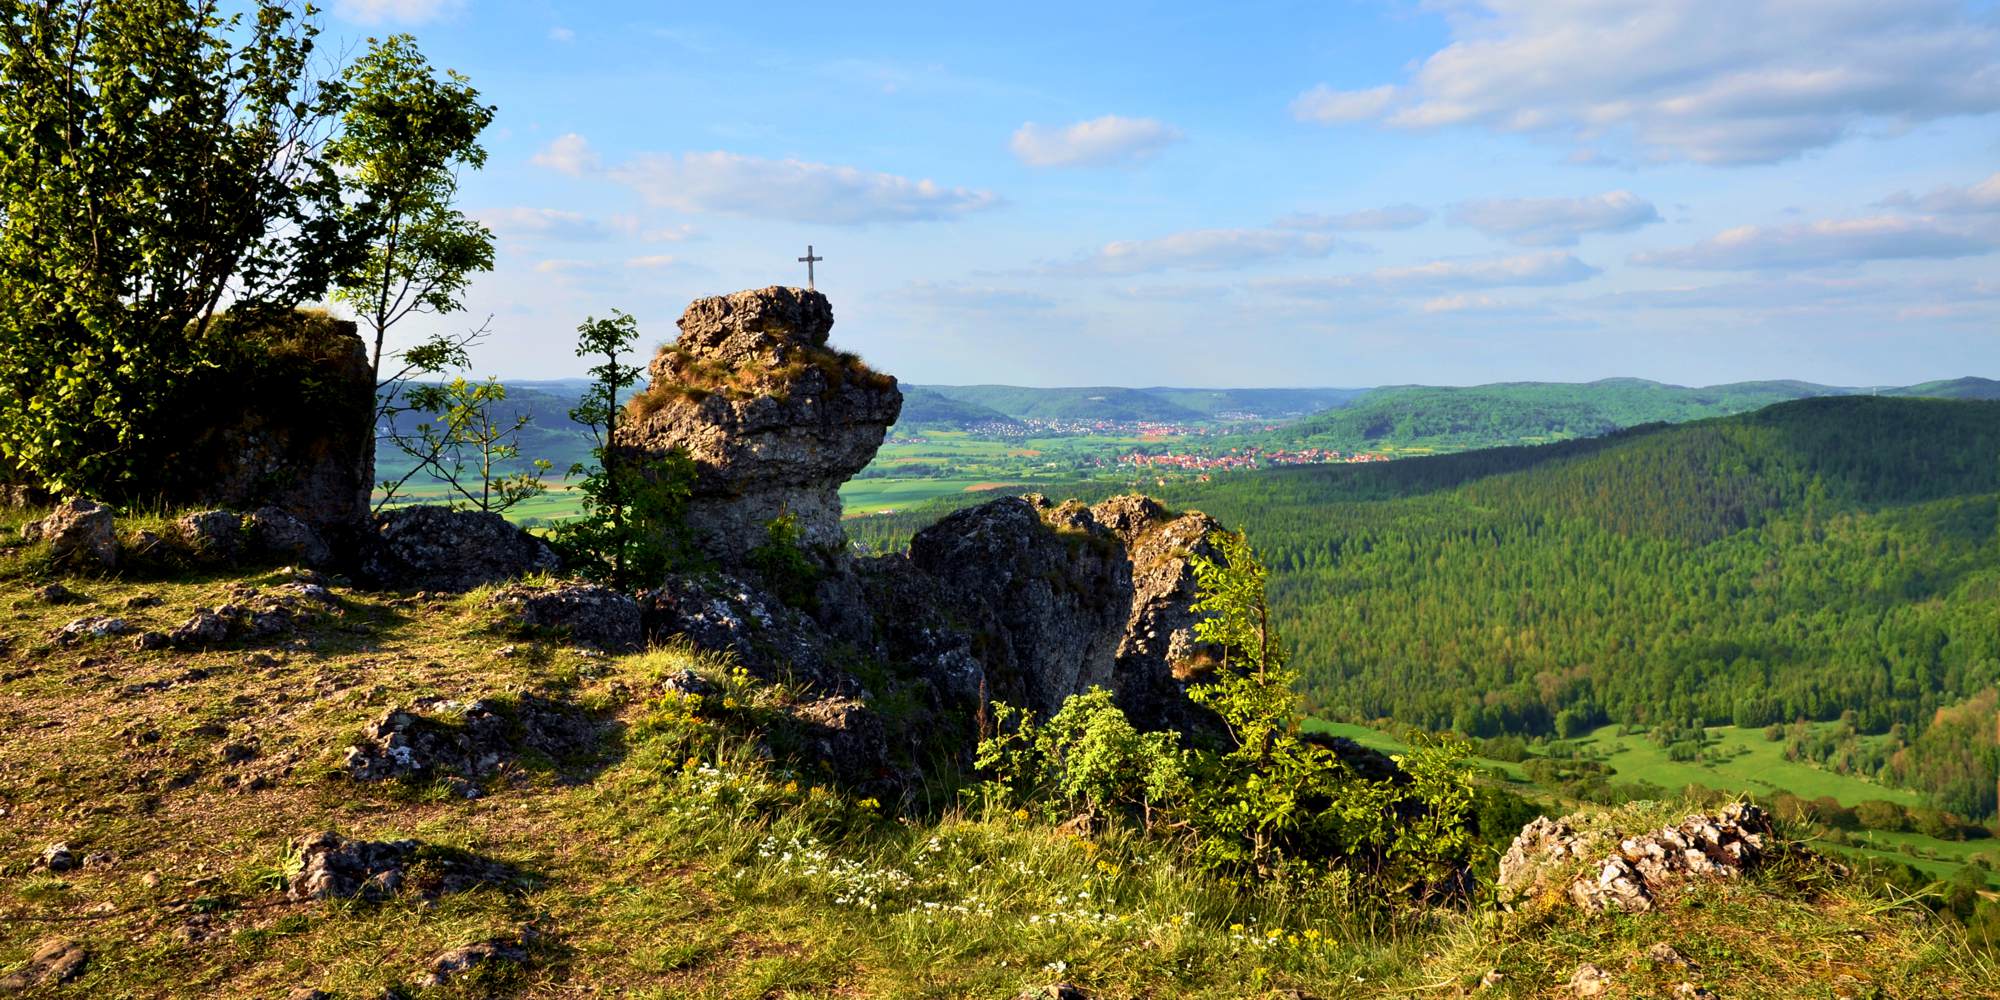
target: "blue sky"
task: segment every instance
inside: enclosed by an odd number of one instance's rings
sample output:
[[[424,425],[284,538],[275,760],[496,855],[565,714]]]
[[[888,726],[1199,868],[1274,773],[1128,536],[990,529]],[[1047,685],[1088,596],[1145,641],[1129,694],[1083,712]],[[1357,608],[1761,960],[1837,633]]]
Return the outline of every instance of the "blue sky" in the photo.
[[[2000,10],[1989,0],[1475,0],[1195,4],[540,3],[493,0],[335,0],[324,27],[336,46],[409,30],[436,64],[466,73],[498,111],[486,170],[463,179],[462,205],[499,234],[498,268],[470,289],[467,313],[408,325],[494,321],[479,371],[512,378],[574,375],[573,327],[617,307],[636,315],[651,344],[666,340],[692,297],[805,279],[797,258],[811,242],[836,315],[835,342],[908,381],[1053,385],[1361,385],[1646,377],[1690,385],[1778,377],[1867,386],[2000,371]]]

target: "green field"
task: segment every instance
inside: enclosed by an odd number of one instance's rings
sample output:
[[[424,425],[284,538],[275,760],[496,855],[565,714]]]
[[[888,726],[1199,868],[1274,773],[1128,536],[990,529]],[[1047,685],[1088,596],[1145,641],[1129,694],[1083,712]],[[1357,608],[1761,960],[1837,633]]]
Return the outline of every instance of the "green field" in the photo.
[[[1616,726],[1604,726],[1575,743],[1587,753],[1614,768],[1615,780],[1642,781],[1676,791],[1692,783],[1715,789],[1765,794],[1783,790],[1805,798],[1831,797],[1847,807],[1869,800],[1891,801],[1904,806],[1922,805],[1922,796],[1913,790],[1892,788],[1861,776],[1840,774],[1806,762],[1789,761],[1783,755],[1783,743],[1767,740],[1761,731],[1728,726],[1707,728],[1710,741],[1701,762],[1678,762],[1670,760],[1665,749],[1642,735],[1618,736]]]
[[[840,489],[845,514],[849,517],[889,512],[943,497],[969,493],[991,492],[994,497],[1036,489],[1031,483],[1000,483],[990,480],[966,478],[943,479],[880,479],[852,480]]]

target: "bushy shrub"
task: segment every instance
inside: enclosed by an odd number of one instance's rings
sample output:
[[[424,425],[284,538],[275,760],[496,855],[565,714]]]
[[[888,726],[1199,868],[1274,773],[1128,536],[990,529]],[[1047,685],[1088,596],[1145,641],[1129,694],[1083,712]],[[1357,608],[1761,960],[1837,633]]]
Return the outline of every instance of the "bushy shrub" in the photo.
[[[1306,740],[1300,729],[1302,703],[1264,600],[1266,571],[1243,535],[1217,532],[1209,540],[1219,557],[1194,556],[1193,566],[1199,587],[1197,637],[1221,650],[1224,660],[1213,681],[1190,688],[1189,697],[1218,715],[1229,736],[1223,749],[1179,750],[1171,734],[1140,734],[1101,689],[1072,697],[1046,726],[1003,704],[995,707],[1003,732],[982,742],[978,758],[1012,794],[1047,808],[1137,808],[1150,823],[1164,810],[1167,828],[1186,831],[1191,855],[1201,866],[1232,878],[1318,882],[1335,870],[1368,875],[1382,892],[1427,894],[1455,884],[1473,848],[1475,796],[1464,763],[1470,749],[1461,739],[1415,736],[1394,777],[1368,778],[1332,749]]]
[[[809,607],[814,601],[815,589],[822,575],[821,567],[810,558],[804,547],[796,515],[786,512],[766,524],[766,538],[748,554],[749,563],[772,593],[792,607]]]

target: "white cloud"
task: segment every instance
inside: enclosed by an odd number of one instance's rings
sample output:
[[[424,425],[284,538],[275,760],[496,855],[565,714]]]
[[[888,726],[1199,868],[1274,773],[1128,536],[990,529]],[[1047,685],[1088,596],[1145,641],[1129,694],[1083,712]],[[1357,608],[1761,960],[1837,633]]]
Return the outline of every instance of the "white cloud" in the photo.
[[[1364,273],[1319,278],[1275,279],[1259,283],[1260,287],[1274,291],[1308,297],[1373,292],[1381,293],[1434,292],[1520,286],[1550,286],[1582,282],[1601,272],[1563,250],[1499,257],[1444,259],[1413,265],[1383,267]]]
[[[566,27],[558,26],[550,29],[548,33],[549,40],[560,43],[569,43],[574,41],[576,36],[574,30]]]
[[[1292,113],[1297,120],[1329,124],[1366,120],[1381,115],[1395,100],[1399,91],[1392,84],[1367,89],[1346,91],[1336,90],[1322,84],[1297,97],[1291,105]]]
[[[1892,207],[1913,208],[1932,213],[1953,215],[2000,212],[2000,172],[1996,172],[1984,180],[1968,186],[1939,188],[1923,196],[1914,196],[1903,192],[1885,200],[1883,204]]]
[[[334,10],[342,18],[364,24],[404,23],[415,24],[431,21],[462,9],[466,0],[336,0]]]
[[[479,220],[503,236],[570,241],[592,241],[604,238],[610,234],[604,225],[580,213],[555,209],[524,207],[511,207],[478,212]]]
[[[1207,271],[1233,269],[1275,259],[1324,257],[1347,244],[1330,235],[1263,228],[1246,229],[1208,229],[1179,232],[1156,238],[1111,242],[1077,263],[1051,266],[1051,273],[1129,274],[1178,268]]]
[[[638,191],[650,204],[685,212],[712,213],[838,225],[939,220],[954,218],[998,205],[1001,199],[989,192],[941,185],[890,174],[792,159],[774,160],[719,151],[704,153],[642,155],[607,172],[611,178]]]
[[[603,266],[600,262],[572,259],[543,259],[534,264],[534,270],[541,274],[557,276],[592,273],[601,270]]]
[[[1778,226],[1745,226],[1729,229],[1691,246],[1634,254],[1631,260],[1633,264],[1701,270],[1803,269],[1891,259],[1940,259],[1973,256],[1990,252],[1996,247],[1992,240],[1944,227],[1933,219],[1880,216],[1849,220],[1829,220]]]
[[[1474,200],[1454,205],[1448,210],[1451,221],[1521,246],[1568,246],[1576,244],[1581,235],[1591,233],[1627,232],[1662,219],[1652,203],[1627,191],[1619,190],[1589,197],[1567,198]]]
[[[1043,126],[1032,122],[1023,124],[1012,136],[1010,147],[1017,158],[1030,166],[1051,167],[1099,166],[1143,161],[1183,137],[1178,130],[1157,120],[1108,115],[1060,127]]]
[[[1043,310],[1055,307],[1055,301],[1037,292],[1017,288],[917,281],[904,287],[899,294],[910,301],[937,308],[986,312],[998,310]]]
[[[1309,213],[1294,213],[1280,218],[1274,224],[1280,228],[1322,232],[1386,231],[1413,228],[1429,220],[1432,213],[1428,210],[1409,203],[1381,208],[1331,214]]]
[[[1314,88],[1295,101],[1294,114],[1312,121],[1376,118],[1393,127],[1479,126],[1502,132],[1548,134],[1594,148],[1606,141],[1630,141],[1645,157],[1727,164],[1772,162],[1832,144],[1864,124],[1903,126],[1949,116],[2000,111],[2000,27],[1961,0],[1440,0],[1455,40],[1423,61],[1404,86],[1355,91]]]
[[[628,268],[640,270],[654,270],[670,268],[680,266],[683,262],[679,257],[672,255],[646,255],[629,258],[625,263]]]
[[[599,167],[601,160],[586,138],[576,133],[568,133],[559,137],[531,158],[533,164],[572,176],[581,176],[593,172]]]

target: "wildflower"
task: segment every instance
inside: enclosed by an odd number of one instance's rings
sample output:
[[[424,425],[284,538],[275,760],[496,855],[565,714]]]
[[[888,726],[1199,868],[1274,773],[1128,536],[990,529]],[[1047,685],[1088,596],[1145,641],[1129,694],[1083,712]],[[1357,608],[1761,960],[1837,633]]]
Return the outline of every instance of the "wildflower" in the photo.
[[[783,787],[784,792],[788,794],[795,794],[799,791],[800,785],[795,779],[787,782]]]
[[[738,701],[732,696],[726,696],[723,700],[723,707],[728,710],[732,710],[738,708]]]
[[[1320,939],[1322,933],[1317,929],[1309,929],[1304,932],[1304,937],[1310,941],[1316,941]]]
[[[1013,814],[1015,819],[1019,821],[1027,821],[1030,817],[1030,813],[1024,808],[1017,808]]]
[[[880,808],[880,803],[878,799],[871,797],[860,800],[857,804],[858,807],[865,810],[875,810]]]

